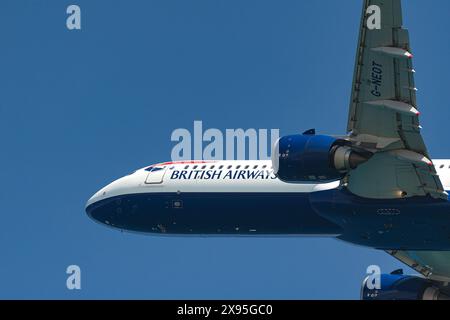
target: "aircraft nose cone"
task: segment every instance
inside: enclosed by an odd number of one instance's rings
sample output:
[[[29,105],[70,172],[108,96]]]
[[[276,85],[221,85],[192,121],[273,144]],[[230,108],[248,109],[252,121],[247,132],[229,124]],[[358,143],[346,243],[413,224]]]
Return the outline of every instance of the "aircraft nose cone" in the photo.
[[[101,207],[103,206],[100,199],[101,199],[99,194],[101,190],[100,191],[93,195],[87,202],[85,208],[85,210],[88,216],[93,219],[100,222],[103,222],[100,218]]]
[[[107,203],[108,203],[107,199],[115,197],[120,195],[126,191],[128,177],[126,176],[112,182],[99,190],[88,200],[85,206],[85,210],[89,216],[97,220],[95,216],[99,214],[101,208],[104,208]]]
[[[120,213],[117,203],[121,201],[118,197],[102,199],[96,200],[95,196],[88,200],[85,210],[88,216],[92,219],[96,221],[106,225],[115,226],[118,218],[117,213]]]
[[[98,191],[98,192],[94,194],[94,195],[90,197],[86,203],[85,208],[85,209],[88,213],[88,207],[89,209],[92,205],[93,204],[99,201],[100,199],[99,195],[100,191]]]
[[[92,219],[103,224],[123,229],[128,222],[129,217],[128,213],[134,209],[129,207],[129,202],[125,200],[138,188],[145,175],[131,174],[115,180],[98,191],[87,201],[85,208],[87,215]]]
[[[105,224],[111,224],[111,200],[114,196],[113,191],[111,187],[115,183],[111,183],[98,191],[87,201],[85,206],[85,210],[88,216],[92,219],[98,222]]]

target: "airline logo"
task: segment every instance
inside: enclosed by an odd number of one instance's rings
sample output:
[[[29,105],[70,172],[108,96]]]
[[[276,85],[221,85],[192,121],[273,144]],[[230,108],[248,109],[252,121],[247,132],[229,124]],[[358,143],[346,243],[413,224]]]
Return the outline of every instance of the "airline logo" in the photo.
[[[233,169],[217,169],[197,168],[199,169],[183,170],[174,170],[170,172],[169,179],[174,180],[262,180],[277,179],[272,169],[253,169],[249,168],[241,169],[237,168]],[[164,169],[165,167],[177,164],[184,164],[188,165],[193,164],[207,164],[216,163],[214,161],[191,160],[193,161],[180,161],[166,162],[152,165],[144,170],[154,173]]]
[[[276,177],[272,170],[254,169],[234,170],[230,169],[226,170],[205,170],[200,169],[196,170],[175,170],[171,172],[170,177],[171,180],[261,180],[276,179]]]

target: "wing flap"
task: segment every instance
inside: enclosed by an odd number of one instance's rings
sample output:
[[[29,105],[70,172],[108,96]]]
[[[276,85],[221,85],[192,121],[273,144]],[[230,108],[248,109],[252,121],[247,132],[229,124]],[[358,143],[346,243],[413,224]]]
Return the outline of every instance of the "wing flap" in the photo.
[[[415,141],[416,136],[402,136],[401,132],[405,126],[419,129],[418,117],[419,113],[416,104],[416,90],[414,82],[414,71],[411,60],[412,56],[409,43],[409,35],[407,30],[401,28],[402,17],[400,0],[365,0],[364,2],[360,33],[356,58],[347,131],[353,135],[366,134],[375,134],[385,137],[396,137],[407,140],[403,144],[410,144],[418,147],[417,152],[427,153],[423,145],[408,141],[409,137]],[[367,17],[366,10],[373,5],[377,5],[381,10],[381,29],[370,30],[366,24]],[[394,109],[381,111],[374,116],[374,106],[379,106],[386,109],[385,101],[391,101],[391,105],[407,104],[416,111],[411,115]],[[374,131],[374,127],[379,129]]]
[[[347,177],[347,186],[350,191],[362,197],[375,198],[393,198],[430,195],[435,198],[447,199],[447,194],[443,189],[442,184],[431,161],[420,131],[419,108],[416,103],[416,89],[414,81],[414,73],[408,31],[402,28],[401,0],[364,0],[355,65],[347,128],[349,135],[348,139],[355,146],[371,152],[375,155],[365,163],[350,172]],[[366,21],[380,8],[381,22],[380,29],[369,28]]]
[[[391,250],[386,252],[415,270],[424,276],[430,279],[443,282],[450,282],[450,251],[403,251]]]
[[[415,152],[403,149],[375,153],[369,161],[360,165],[357,169],[351,171],[347,177],[347,187],[349,191],[356,195],[363,197],[377,199],[390,199],[419,196],[425,196],[429,195],[435,198],[447,199],[447,194],[444,190],[440,180],[436,173],[432,161],[420,154]]]

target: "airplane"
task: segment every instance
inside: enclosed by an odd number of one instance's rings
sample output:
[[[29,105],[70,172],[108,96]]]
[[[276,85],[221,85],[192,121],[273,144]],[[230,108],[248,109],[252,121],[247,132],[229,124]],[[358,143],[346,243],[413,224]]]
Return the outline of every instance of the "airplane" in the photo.
[[[408,31],[402,27],[401,0],[363,0],[363,4],[347,125],[347,134],[341,136],[319,135],[312,129],[303,133],[280,137],[274,146],[271,160],[216,161],[198,160],[159,163],[142,168],[109,184],[97,192],[87,201],[86,210],[89,217],[102,224],[116,229],[160,235],[201,236],[315,236],[336,238],[354,244],[383,250],[416,271],[418,275],[405,275],[401,269],[380,276],[381,286],[370,286],[368,276],[362,283],[361,300],[449,300],[450,294],[450,204],[446,190],[450,190],[450,160],[431,160],[421,134],[412,60]],[[381,11],[381,28],[369,28],[367,23],[369,7],[376,5]]]

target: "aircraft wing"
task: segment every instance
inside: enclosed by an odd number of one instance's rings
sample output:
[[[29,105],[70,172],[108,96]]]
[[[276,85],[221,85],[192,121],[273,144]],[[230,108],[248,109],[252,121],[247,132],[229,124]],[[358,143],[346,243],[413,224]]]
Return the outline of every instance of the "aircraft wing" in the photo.
[[[415,270],[430,279],[442,282],[450,282],[450,251],[386,251],[391,255]]]
[[[402,28],[402,19],[401,0],[364,0],[356,58],[347,128],[349,139],[355,147],[374,153],[368,161],[349,173],[347,177],[347,188],[353,193],[362,197],[380,199],[392,199],[406,197],[430,195],[434,198],[448,199],[431,160],[420,132],[419,109],[416,103],[416,89],[414,83],[414,73],[408,31]]]
[[[402,17],[401,0],[364,0],[356,58],[347,128],[350,140],[355,146],[374,154],[368,161],[349,173],[347,177],[347,188],[353,193],[363,197],[382,199],[429,195],[435,198],[448,199],[431,160],[420,132],[419,111],[416,101],[416,89],[414,83],[414,72],[408,31],[402,28]],[[426,277],[439,281],[450,282],[450,252],[432,251],[410,251],[392,250],[387,252]],[[374,22],[378,13],[381,15],[379,29]]]

